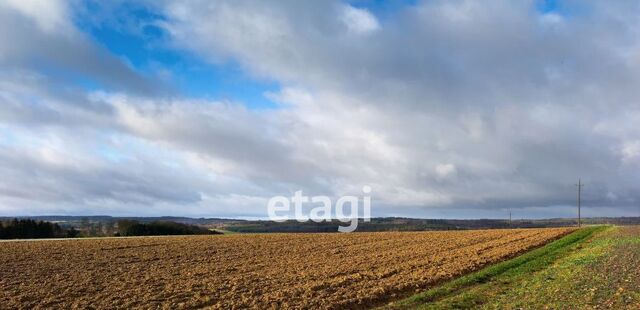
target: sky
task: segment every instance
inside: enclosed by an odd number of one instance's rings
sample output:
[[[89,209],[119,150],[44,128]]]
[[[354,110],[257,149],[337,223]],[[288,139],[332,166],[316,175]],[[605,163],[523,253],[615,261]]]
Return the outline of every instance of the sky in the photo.
[[[51,215],[174,216],[242,218],[265,218],[270,197],[291,196],[298,190],[309,196],[326,195],[335,200],[344,195],[363,196],[362,186],[371,186],[372,215],[430,218],[509,218],[575,217],[576,185],[579,177],[584,183],[582,216],[640,216],[640,3],[629,1],[439,1],[289,1],[237,0],[149,1],[7,0],[0,2],[0,216]]]

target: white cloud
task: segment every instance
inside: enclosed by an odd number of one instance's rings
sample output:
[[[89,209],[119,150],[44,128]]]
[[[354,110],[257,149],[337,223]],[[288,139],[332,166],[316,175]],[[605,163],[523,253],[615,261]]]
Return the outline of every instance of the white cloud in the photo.
[[[435,171],[439,179],[445,179],[455,175],[457,171],[456,166],[452,164],[440,164],[435,167]]]
[[[637,141],[632,141],[626,142],[623,144],[621,152],[623,161],[628,162],[630,162],[640,158],[640,141],[636,140]]]
[[[9,7],[32,19],[43,31],[50,32],[59,32],[63,33],[74,30],[69,23],[70,18],[68,11],[67,3],[65,1],[55,0],[5,0],[0,5],[4,5]]]
[[[523,208],[521,213],[562,215],[558,206],[573,204],[575,179],[580,176],[590,185],[585,190],[585,204],[616,209],[622,214],[632,214],[640,180],[627,164],[639,157],[637,124],[640,115],[637,66],[624,55],[638,54],[637,20],[626,5],[619,4],[561,21],[561,27],[551,26],[530,4],[503,0],[487,3],[439,1],[423,2],[385,17],[384,28],[370,12],[335,2],[193,1],[155,4],[167,18],[163,25],[171,35],[171,43],[213,63],[236,62],[250,76],[276,82],[283,87],[267,95],[280,104],[276,110],[252,110],[236,103],[161,95],[140,95],[144,80],[79,35],[65,38],[43,30],[58,22],[55,18],[43,17],[43,25],[29,27],[23,20],[30,7],[19,14],[0,9],[0,43],[12,42],[13,28],[31,40],[0,45],[0,64],[10,68],[0,73],[0,213],[176,214],[204,216],[265,216],[265,198],[301,190],[309,194],[358,194],[364,184],[373,187],[374,215],[447,214],[484,217],[506,208]],[[36,58],[98,78],[115,88],[96,93],[64,88],[30,64]],[[344,35],[346,26],[353,34],[375,32],[375,35]]]
[[[541,25],[553,27],[554,26],[561,26],[565,19],[559,14],[555,13],[551,12],[553,13],[546,13],[541,15],[540,18]]]
[[[623,60],[621,50],[634,50],[635,46],[624,33],[633,33],[634,24],[607,24],[608,13],[625,15],[628,8],[614,8],[568,19],[554,13],[537,13],[533,4],[501,1],[481,5],[472,1],[434,1],[419,4],[385,20],[384,29],[376,22],[360,29],[376,29],[375,42],[366,37],[343,40],[342,29],[333,27],[332,8],[326,5],[313,6],[314,15],[306,15],[310,8],[291,5],[271,6],[260,20],[276,28],[286,42],[258,46],[254,44],[273,37],[251,30],[235,33],[247,25],[242,21],[254,15],[261,2],[252,2],[252,6],[201,11],[174,19],[171,27],[188,33],[192,29],[215,29],[215,33],[201,33],[199,42],[211,42],[193,49],[208,58],[220,54],[235,55],[249,71],[282,81],[286,89],[272,98],[287,103],[283,112],[290,127],[288,138],[295,142],[291,149],[316,165],[312,173],[337,187],[369,181],[383,193],[393,193],[395,188],[405,188],[428,195],[386,195],[385,203],[393,204],[411,197],[416,205],[431,205],[435,200],[426,196],[444,192],[451,207],[470,203],[488,208],[513,204],[524,206],[572,203],[572,184],[578,176],[593,178],[609,174],[605,188],[627,188],[636,182],[631,175],[611,168],[620,164],[617,154],[610,152],[624,137],[602,128],[607,121],[637,112],[637,106],[628,104],[640,99],[633,86],[637,77]],[[609,204],[604,189],[595,193],[593,203]],[[219,16],[230,23],[223,25],[213,22]],[[186,36],[176,35],[175,39],[188,45]],[[457,182],[441,182],[455,175]],[[346,6],[346,12],[363,13]],[[299,92],[300,85],[309,91]],[[605,79],[601,73],[610,72]],[[620,122],[628,125],[631,119]]]
[[[358,34],[365,34],[379,29],[380,26],[375,16],[365,9],[356,8],[349,5],[342,6],[341,20],[347,27],[349,31]]]

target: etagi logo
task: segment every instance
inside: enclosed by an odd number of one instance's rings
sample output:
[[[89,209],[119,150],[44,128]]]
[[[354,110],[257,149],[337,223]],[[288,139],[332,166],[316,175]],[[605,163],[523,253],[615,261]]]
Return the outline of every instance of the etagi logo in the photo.
[[[289,215],[291,212],[291,206],[293,203],[294,211],[294,217],[299,222],[307,222],[310,220],[317,223],[325,221],[330,222],[333,217],[343,223],[351,222],[349,226],[338,226],[338,232],[352,232],[357,229],[358,221],[358,215],[360,210],[359,197],[355,196],[343,196],[337,199],[335,206],[335,214],[333,210],[331,198],[327,196],[304,196],[302,191],[296,191],[293,197],[277,196],[271,198],[268,203],[268,215],[270,220],[277,222],[283,222],[289,220]],[[362,217],[365,222],[369,222],[371,218],[371,199],[370,194],[372,190],[370,186],[364,186],[362,190],[364,194],[362,198],[363,203],[362,210]],[[303,203],[321,204],[311,209],[309,216],[303,215]],[[345,206],[348,205],[349,213],[345,214]]]

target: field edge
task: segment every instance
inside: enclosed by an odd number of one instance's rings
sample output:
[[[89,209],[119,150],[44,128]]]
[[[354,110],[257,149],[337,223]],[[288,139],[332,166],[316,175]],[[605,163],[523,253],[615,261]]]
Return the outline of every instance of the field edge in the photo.
[[[520,272],[532,272],[540,270],[546,265],[560,258],[571,251],[597,233],[608,229],[613,226],[605,225],[600,225],[581,228],[571,233],[538,248],[526,252],[513,258],[494,264],[488,266],[474,272],[435,286],[425,291],[380,307],[377,309],[408,309],[428,307],[429,303],[435,302],[458,294],[474,286],[479,285],[498,279],[502,275],[517,270]],[[468,300],[469,304],[473,304],[474,300]]]

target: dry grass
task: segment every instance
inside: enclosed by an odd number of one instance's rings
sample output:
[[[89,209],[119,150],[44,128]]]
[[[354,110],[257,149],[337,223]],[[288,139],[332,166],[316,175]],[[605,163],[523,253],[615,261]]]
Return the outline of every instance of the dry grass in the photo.
[[[16,242],[0,243],[0,308],[76,307],[85,308],[194,308],[198,307],[223,308],[359,308],[378,304],[422,290],[434,284],[513,256],[558,238],[573,230],[569,228],[555,229],[530,229],[436,232],[370,233],[338,234],[283,234],[204,236]]]

